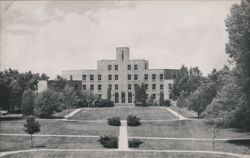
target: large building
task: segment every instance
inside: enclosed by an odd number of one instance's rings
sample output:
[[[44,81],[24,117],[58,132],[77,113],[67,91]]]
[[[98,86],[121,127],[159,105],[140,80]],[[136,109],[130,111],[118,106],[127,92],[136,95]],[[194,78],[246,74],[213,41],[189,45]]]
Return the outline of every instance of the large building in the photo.
[[[62,72],[62,77],[68,80],[75,81],[81,81],[82,84],[81,87],[82,90],[89,90],[98,95],[103,99],[107,98],[107,94],[108,88],[111,88],[111,99],[116,103],[123,103],[130,104],[134,103],[135,91],[136,86],[140,85],[143,83],[145,84],[147,96],[148,98],[152,95],[154,99],[158,100],[160,97],[160,95],[164,95],[164,99],[169,99],[169,93],[173,83],[173,79],[177,76],[178,70],[174,69],[149,69],[149,63],[147,60],[139,59],[130,59],[129,54],[129,47],[117,47],[116,50],[116,60],[101,60],[97,62],[97,70],[66,70]]]

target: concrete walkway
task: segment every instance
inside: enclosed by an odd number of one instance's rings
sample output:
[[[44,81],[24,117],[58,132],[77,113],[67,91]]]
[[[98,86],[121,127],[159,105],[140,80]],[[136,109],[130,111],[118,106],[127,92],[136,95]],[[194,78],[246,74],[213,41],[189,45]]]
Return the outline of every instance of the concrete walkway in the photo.
[[[222,155],[235,157],[244,158],[250,158],[250,155],[239,154],[233,153],[224,152],[216,151],[208,151],[190,150],[135,150],[125,150],[107,149],[32,149],[28,150],[24,150],[14,151],[2,152],[0,153],[0,157],[6,156],[6,155],[22,153],[35,152],[39,152],[37,151],[44,152],[52,151],[61,152],[125,152],[123,151],[130,152],[147,152],[164,153],[194,153],[192,154],[199,153],[209,154]]]
[[[101,136],[95,135],[61,135],[45,134],[35,134],[31,136],[36,137],[64,137],[75,138],[73,137],[82,138],[98,138]],[[28,134],[0,134],[0,136],[18,136],[25,137],[29,136],[30,138],[30,135]]]
[[[70,113],[65,115],[64,118],[67,119],[73,116],[77,113],[81,111],[82,109],[83,108],[79,108],[77,109],[76,109]]]
[[[129,150],[128,145],[127,126],[127,122],[128,121],[124,120],[122,122],[121,120],[121,124],[119,134],[119,143],[118,150]]]
[[[186,120],[187,118],[178,113],[173,110],[169,108],[166,108],[166,110],[167,110],[178,118],[180,119],[178,120]]]
[[[217,138],[213,139],[207,138],[183,138],[167,137],[127,137],[129,138],[144,139],[149,139],[164,140],[183,140],[198,141],[214,141],[212,140],[217,141],[227,141],[242,140],[250,140],[250,138]]]

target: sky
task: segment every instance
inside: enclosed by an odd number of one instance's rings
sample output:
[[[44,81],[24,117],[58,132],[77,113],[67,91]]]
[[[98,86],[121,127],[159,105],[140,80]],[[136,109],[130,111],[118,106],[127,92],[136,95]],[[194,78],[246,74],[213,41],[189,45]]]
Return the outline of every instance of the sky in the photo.
[[[44,73],[53,78],[64,70],[96,69],[97,60],[116,59],[116,47],[130,47],[130,59],[144,59],[149,60],[149,68],[155,69],[168,68],[180,68],[182,64],[189,67],[198,66],[205,75],[212,71],[213,68],[222,68],[224,64],[227,64],[228,57],[225,51],[225,44],[228,40],[228,37],[224,21],[229,14],[231,5],[240,1],[193,1],[188,1],[10,1],[0,2],[1,6],[1,30],[0,68],[3,70],[8,68],[17,69],[21,72],[25,72],[30,70],[35,73]]]

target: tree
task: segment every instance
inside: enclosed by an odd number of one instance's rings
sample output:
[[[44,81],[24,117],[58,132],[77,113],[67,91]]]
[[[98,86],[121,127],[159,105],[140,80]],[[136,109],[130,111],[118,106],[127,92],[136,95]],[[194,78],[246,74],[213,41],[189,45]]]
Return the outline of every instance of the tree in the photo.
[[[108,88],[107,93],[107,99],[110,100],[111,100],[111,88]]]
[[[22,97],[22,104],[21,106],[22,112],[25,116],[29,115],[33,115],[34,111],[34,107],[35,93],[30,89],[26,90],[25,90]]]
[[[77,95],[77,94],[74,88],[73,87],[69,87],[68,85],[64,88],[63,93],[63,102],[65,106],[68,110],[68,118],[69,116],[70,108],[71,108],[78,103],[79,103],[80,99]]]
[[[51,81],[49,81],[49,88],[53,90],[58,92],[62,92],[66,86],[67,84],[67,80],[62,78],[62,77],[58,75],[55,80]]]
[[[39,122],[35,120],[36,118],[32,115],[30,115],[26,117],[26,121],[24,125],[24,129],[25,127],[24,131],[29,134],[30,134],[31,138],[30,136],[31,140],[31,145],[33,148],[33,144],[32,135],[36,133],[40,132],[40,126]]]
[[[145,104],[146,102],[146,89],[144,83],[142,83],[141,86],[137,86],[135,90],[135,103],[138,104]]]
[[[244,94],[244,98],[242,98],[241,102],[241,106],[239,107],[242,112],[239,116],[243,127],[250,124],[250,43],[250,31],[249,33],[250,27],[249,21],[250,17],[250,1],[248,0],[242,0],[240,4],[234,4],[231,9],[230,14],[226,20],[225,22],[229,36],[229,40],[227,44],[226,45],[226,52],[235,64],[236,68],[237,78],[237,84],[240,88],[240,91]]]
[[[49,89],[45,90],[47,91],[44,91],[37,95],[37,96],[35,99],[35,103],[34,112],[38,117],[47,118],[52,117],[50,116],[56,112],[59,112],[63,110],[64,109],[63,98],[63,94],[58,92],[53,91]]]

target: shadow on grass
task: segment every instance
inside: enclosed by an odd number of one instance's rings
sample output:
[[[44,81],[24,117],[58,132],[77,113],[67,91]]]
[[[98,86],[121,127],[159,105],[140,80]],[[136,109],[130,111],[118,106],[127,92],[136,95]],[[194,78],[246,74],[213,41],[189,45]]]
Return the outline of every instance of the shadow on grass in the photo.
[[[46,148],[46,145],[34,145],[30,148]]]
[[[245,146],[250,147],[250,138],[247,140],[229,140],[225,142],[228,143],[240,146]]]
[[[22,117],[0,117],[0,121],[13,121],[22,120],[24,118]]]

